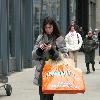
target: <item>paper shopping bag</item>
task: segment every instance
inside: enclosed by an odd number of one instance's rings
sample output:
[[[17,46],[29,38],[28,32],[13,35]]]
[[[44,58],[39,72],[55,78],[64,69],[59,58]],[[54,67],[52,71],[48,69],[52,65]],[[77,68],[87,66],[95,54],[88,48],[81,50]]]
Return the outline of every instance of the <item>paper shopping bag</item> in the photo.
[[[54,93],[61,94],[65,94],[63,93],[69,94],[84,93],[85,91],[85,86],[83,77],[81,69],[70,66],[72,65],[67,63],[69,62],[65,61],[66,62],[62,61],[56,62],[55,61],[51,61],[53,63],[49,63],[51,62],[49,61],[45,64],[42,75],[42,90],[44,94],[56,94]]]

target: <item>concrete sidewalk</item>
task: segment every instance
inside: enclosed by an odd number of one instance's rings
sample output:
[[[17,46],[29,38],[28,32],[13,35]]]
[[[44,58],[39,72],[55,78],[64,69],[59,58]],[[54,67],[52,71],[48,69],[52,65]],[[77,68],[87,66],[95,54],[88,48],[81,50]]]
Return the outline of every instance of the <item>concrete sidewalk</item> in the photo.
[[[0,88],[0,100],[39,100],[38,89],[38,87],[37,86],[33,86],[33,77],[34,73],[33,68],[28,68],[30,69],[25,69],[21,72],[14,73],[9,76],[9,82],[12,86],[13,90],[12,95],[8,97],[9,96],[5,96],[6,94],[5,95],[5,90],[2,88]],[[99,58],[100,57],[96,56],[96,63],[95,68],[96,66],[96,71],[94,72],[93,73],[91,69],[91,73],[87,75],[86,73],[85,75],[86,69],[84,61],[84,54],[79,52],[78,59],[78,67],[82,69],[85,81],[86,87],[86,92],[83,94],[74,94],[76,95],[70,94],[57,94],[54,96],[54,100],[63,100],[61,99],[66,100],[98,100],[99,97],[100,99],[100,78],[99,80],[100,74],[100,64],[98,64],[99,60]]]

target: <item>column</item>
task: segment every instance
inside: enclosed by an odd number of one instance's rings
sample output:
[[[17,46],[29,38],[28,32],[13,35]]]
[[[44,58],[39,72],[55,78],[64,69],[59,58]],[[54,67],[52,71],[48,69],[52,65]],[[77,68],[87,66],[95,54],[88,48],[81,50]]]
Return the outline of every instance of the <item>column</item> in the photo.
[[[33,0],[23,0],[22,3],[22,18],[21,25],[22,31],[21,35],[22,41],[22,63],[24,68],[27,68],[32,67],[32,6]]]
[[[65,34],[67,33],[67,0],[61,0],[61,9],[60,14],[61,12],[60,18],[61,27],[60,25],[61,28],[61,32]]]
[[[1,52],[1,0],[0,1],[0,75],[2,72],[2,65]]]
[[[22,60],[21,57],[22,59],[21,48],[21,23],[20,25],[21,19],[21,2],[20,1],[22,0],[14,0],[14,26],[15,40],[15,51],[16,65],[16,69],[17,71],[21,71],[22,69]]]
[[[9,70],[9,55],[8,42],[8,11],[7,7],[8,9],[8,4],[9,0],[1,0],[1,15],[0,13],[1,17],[1,33],[0,31],[1,35],[1,52],[2,66],[3,66],[2,69],[2,73],[6,75],[8,74]]]

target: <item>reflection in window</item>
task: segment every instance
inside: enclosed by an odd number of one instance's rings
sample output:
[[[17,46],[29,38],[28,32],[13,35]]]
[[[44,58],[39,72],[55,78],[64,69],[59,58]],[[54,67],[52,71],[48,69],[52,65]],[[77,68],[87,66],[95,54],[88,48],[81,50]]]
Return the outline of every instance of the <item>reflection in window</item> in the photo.
[[[38,36],[41,32],[42,31],[41,28],[43,20],[46,16],[50,16],[54,18],[58,24],[59,25],[60,11],[60,0],[33,0],[33,41],[34,39],[33,44],[34,44]]]

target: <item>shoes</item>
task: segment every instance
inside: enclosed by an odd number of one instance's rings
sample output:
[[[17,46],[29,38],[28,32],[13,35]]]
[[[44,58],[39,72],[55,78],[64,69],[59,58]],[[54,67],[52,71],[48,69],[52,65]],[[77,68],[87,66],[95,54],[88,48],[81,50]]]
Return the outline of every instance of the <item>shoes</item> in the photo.
[[[95,71],[95,68],[92,68],[93,71]]]
[[[92,70],[95,71],[95,68],[93,63],[92,66]]]
[[[90,72],[91,71],[87,70],[86,74],[89,74]]]

